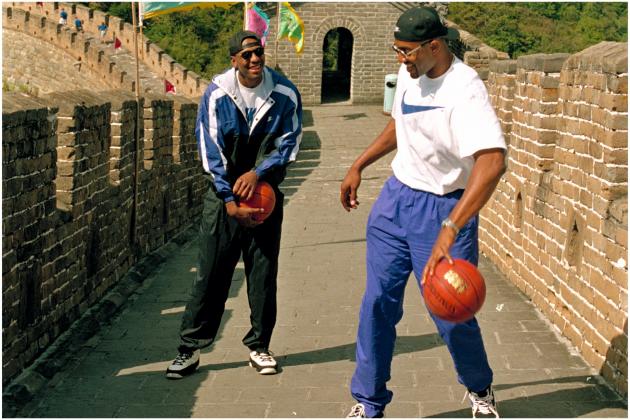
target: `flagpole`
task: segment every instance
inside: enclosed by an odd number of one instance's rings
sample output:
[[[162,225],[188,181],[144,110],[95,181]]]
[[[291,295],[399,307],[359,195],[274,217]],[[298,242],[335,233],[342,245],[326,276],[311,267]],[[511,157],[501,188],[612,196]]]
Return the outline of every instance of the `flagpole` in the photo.
[[[246,30],[247,30],[247,15],[248,3],[246,0],[244,3],[244,18],[243,29]]]
[[[135,244],[137,237],[138,203],[138,199],[140,166],[140,116],[142,111],[140,108],[140,85],[139,70],[138,53],[137,30],[137,26],[135,8],[135,2],[131,1],[132,13],[132,21],[134,40],[134,51],[136,80],[135,83],[135,97],[137,106],[135,138],[135,154],[134,177],[133,202],[132,217],[131,242]]]
[[[144,52],[143,31],[143,17],[142,8],[143,8],[142,4],[142,0],[140,0],[138,6],[138,22],[140,33],[140,39],[142,43],[141,51],[141,55],[144,60]]]
[[[275,69],[279,71],[278,58],[278,47],[279,41],[278,37],[280,29],[280,2],[277,2],[277,24],[275,44],[275,52],[274,50],[275,56],[274,58],[275,62]]]

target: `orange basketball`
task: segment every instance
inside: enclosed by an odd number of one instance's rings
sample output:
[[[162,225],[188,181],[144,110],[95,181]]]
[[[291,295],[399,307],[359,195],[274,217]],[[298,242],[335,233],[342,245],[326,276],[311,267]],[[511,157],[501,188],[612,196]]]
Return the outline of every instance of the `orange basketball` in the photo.
[[[270,184],[264,181],[257,182],[257,184],[253,194],[249,200],[241,201],[239,203],[239,207],[256,208],[263,208],[265,212],[253,214],[252,218],[257,221],[264,221],[272,212],[275,206],[275,202],[276,200],[274,191]]]
[[[423,294],[426,305],[431,313],[444,320],[459,323],[471,320],[484,303],[486,292],[485,282],[481,274],[473,264],[463,259],[453,259],[453,266],[444,258],[436,265],[433,276],[428,276],[423,286]]]

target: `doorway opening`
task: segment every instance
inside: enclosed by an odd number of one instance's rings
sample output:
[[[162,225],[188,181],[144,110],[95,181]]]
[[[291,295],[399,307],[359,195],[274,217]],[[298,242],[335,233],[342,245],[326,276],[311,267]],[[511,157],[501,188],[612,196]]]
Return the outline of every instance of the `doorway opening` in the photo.
[[[340,26],[329,31],[325,37],[323,47],[323,63],[321,91],[321,103],[345,102],[349,100],[351,96],[351,77],[353,42],[353,34],[347,29]]]

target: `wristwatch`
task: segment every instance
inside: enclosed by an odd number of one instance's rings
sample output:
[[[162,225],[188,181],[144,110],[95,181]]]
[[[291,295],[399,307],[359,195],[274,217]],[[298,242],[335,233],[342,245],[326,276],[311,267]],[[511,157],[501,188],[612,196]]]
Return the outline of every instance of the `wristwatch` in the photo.
[[[448,217],[442,221],[441,226],[443,228],[447,227],[453,229],[456,235],[458,234],[460,230],[456,224],[449,218]]]

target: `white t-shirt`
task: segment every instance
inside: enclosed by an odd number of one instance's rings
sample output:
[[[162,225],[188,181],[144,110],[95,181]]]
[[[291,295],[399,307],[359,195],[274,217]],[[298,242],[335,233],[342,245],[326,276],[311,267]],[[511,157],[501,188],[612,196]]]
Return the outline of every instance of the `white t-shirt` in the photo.
[[[246,106],[247,120],[248,126],[251,127],[256,110],[265,102],[265,98],[262,96],[264,91],[263,86],[263,81],[253,88],[249,88],[243,85],[240,81],[237,75],[238,86],[240,94]]]
[[[474,70],[455,57],[450,69],[438,78],[432,79],[424,75],[417,79],[411,78],[404,65],[400,67],[392,113],[396,122],[397,152],[391,166],[396,177],[402,182],[411,188],[442,195],[456,190],[465,188],[474,163],[473,155],[480,150],[506,147],[500,124],[490,103],[485,86]]]

